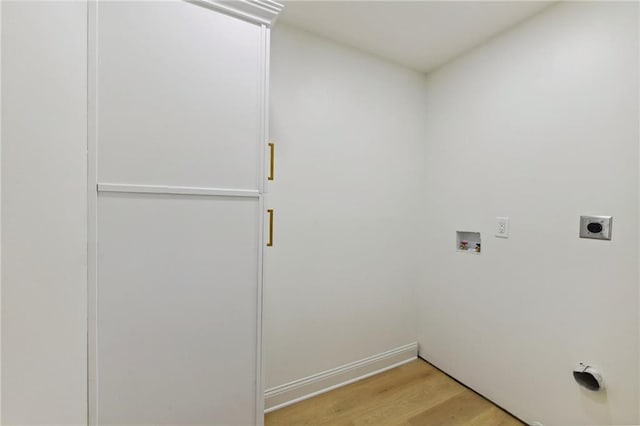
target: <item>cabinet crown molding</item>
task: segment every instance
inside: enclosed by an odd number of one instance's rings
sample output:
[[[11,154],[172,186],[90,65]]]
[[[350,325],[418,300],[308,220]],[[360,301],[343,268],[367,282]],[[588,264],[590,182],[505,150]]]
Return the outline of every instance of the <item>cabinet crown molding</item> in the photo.
[[[271,26],[284,7],[282,3],[277,2],[273,0],[186,0],[191,3],[210,8],[221,12],[253,23]]]

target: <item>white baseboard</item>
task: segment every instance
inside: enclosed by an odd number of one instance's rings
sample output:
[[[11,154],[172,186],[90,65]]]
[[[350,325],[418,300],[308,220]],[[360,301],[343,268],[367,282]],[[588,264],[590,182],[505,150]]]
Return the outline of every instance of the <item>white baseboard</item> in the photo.
[[[357,381],[374,375],[411,361],[417,359],[418,346],[415,342],[388,351],[328,370],[300,379],[265,390],[265,413],[270,412]]]

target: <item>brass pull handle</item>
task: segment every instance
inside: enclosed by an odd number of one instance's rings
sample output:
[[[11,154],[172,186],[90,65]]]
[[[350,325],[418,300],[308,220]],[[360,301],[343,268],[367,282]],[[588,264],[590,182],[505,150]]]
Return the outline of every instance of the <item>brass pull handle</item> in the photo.
[[[266,245],[268,247],[272,247],[273,245],[273,228],[274,210],[272,209],[268,209],[267,212],[269,216],[269,234],[268,241]]]
[[[268,144],[270,148],[270,166],[268,180],[273,181],[274,179],[274,172],[275,148],[275,144],[271,142],[268,143]]]

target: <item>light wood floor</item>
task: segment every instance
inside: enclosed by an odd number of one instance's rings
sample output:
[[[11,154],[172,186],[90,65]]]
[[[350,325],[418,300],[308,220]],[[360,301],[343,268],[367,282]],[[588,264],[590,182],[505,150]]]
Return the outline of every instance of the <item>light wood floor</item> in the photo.
[[[265,426],[332,425],[338,426],[381,425],[442,426],[468,425],[473,426],[519,426],[523,424],[487,400],[453,380],[429,364],[421,360],[417,360],[372,377],[267,414],[265,418]]]

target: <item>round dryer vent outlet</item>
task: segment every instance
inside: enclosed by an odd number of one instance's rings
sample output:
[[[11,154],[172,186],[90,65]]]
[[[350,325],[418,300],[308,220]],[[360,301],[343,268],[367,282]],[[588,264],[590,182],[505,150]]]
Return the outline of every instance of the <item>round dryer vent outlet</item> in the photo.
[[[573,372],[573,376],[577,383],[586,388],[592,391],[599,391],[603,386],[603,381],[602,376],[598,370],[591,366],[580,363]]]

